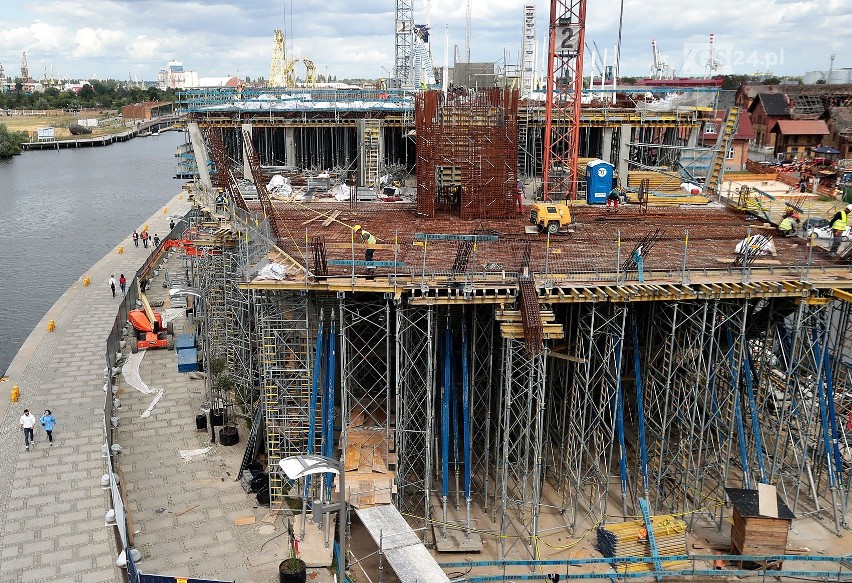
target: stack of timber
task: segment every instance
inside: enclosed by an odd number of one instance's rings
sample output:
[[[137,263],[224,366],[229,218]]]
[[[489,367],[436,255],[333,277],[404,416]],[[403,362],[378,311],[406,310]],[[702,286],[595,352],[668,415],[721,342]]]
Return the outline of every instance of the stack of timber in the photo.
[[[653,557],[644,520],[636,520],[627,522],[600,526],[597,531],[597,548],[606,557],[612,558],[621,557]],[[658,556],[686,555],[686,523],[670,515],[651,516]],[[643,572],[655,570],[652,561],[641,563],[628,563],[614,565],[617,573]],[[680,569],[689,566],[689,561],[663,561],[663,569],[670,570]]]
[[[354,422],[348,431],[347,436],[345,465],[346,473],[346,500],[355,507],[359,508],[381,504],[390,504],[395,490],[395,482],[396,452],[390,451],[388,438],[381,427],[358,426],[358,422],[365,416],[356,412],[353,415]]]
[[[650,192],[673,193],[684,193],[680,186],[682,181],[674,172],[670,174],[656,171],[638,170],[633,170],[628,172],[628,187],[632,189],[638,189],[643,179],[648,179],[648,187]]]
[[[503,338],[517,339],[524,339],[524,332],[521,311],[517,310],[501,308],[497,312],[496,319],[500,324],[501,334]],[[552,310],[541,310],[541,317],[543,333],[543,339],[547,340],[564,338],[564,330],[562,324],[555,322],[555,315]]]

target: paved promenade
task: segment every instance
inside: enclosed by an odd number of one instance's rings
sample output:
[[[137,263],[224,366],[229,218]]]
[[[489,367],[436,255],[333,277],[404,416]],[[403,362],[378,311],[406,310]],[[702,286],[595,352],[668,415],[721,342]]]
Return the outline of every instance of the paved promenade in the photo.
[[[8,381],[0,383],[2,394],[0,401],[0,519],[3,529],[0,553],[0,582],[69,581],[92,583],[120,580],[120,572],[114,565],[117,554],[111,527],[103,525],[108,497],[99,484],[106,467],[100,451],[103,441],[103,380],[105,341],[115,318],[122,294],[113,299],[108,283],[109,275],[124,273],[129,281],[151,250],[133,246],[129,234],[121,244],[125,252],[119,255],[117,247],[88,270],[61,296],[31,333],[7,370]],[[18,419],[26,407],[38,418],[48,407],[57,419],[53,446],[49,446],[45,432],[37,425],[34,448],[26,452]],[[167,203],[168,215],[161,208],[148,222],[151,234],[168,232],[169,214],[184,214],[190,207],[185,194]],[[13,386],[20,386],[20,401],[11,404],[9,394]],[[48,332],[48,322],[55,321],[55,332]],[[84,275],[91,279],[88,288],[83,283]]]
[[[108,493],[99,485],[106,466],[100,450],[103,443],[103,382],[105,345],[121,300],[120,291],[114,299],[107,284],[110,274],[124,273],[129,282],[151,250],[134,247],[128,233],[121,255],[114,248],[64,293],[34,329],[9,367],[7,381],[0,384],[0,523],[3,529],[0,550],[0,582],[69,582],[92,583],[122,581],[122,571],[114,565],[118,553],[113,526],[105,526],[104,515],[109,508]],[[178,452],[209,447],[211,434],[196,432],[194,419],[205,399],[203,382],[177,372],[175,351],[155,350],[146,352],[138,371],[147,386],[165,390],[148,418],[140,417],[154,398],[131,387],[123,376],[118,376],[119,422],[113,437],[123,448],[115,460],[123,472],[133,545],[143,553],[138,568],[145,573],[256,583],[278,582],[278,564],[287,556],[286,515],[270,523],[268,509],[260,506],[235,480],[244,448],[247,427],[239,421],[240,443],[232,447],[213,446],[208,452],[184,463]],[[52,447],[39,426],[35,446],[26,452],[18,419],[26,407],[38,418],[49,407],[58,421]],[[184,194],[175,197],[148,220],[149,233],[167,234],[169,216],[184,215],[191,207]],[[162,284],[165,269],[177,269],[181,257],[173,252],[160,274],[152,279],[148,295],[152,300],[169,299]],[[326,569],[308,569],[311,582],[322,583],[334,580]],[[22,390],[18,403],[9,402],[9,393],[15,384]],[[177,332],[192,330],[183,316],[175,322]],[[57,324],[54,333],[47,330],[51,319]],[[83,286],[83,276],[90,277],[90,286]],[[316,544],[316,536],[302,545]]]

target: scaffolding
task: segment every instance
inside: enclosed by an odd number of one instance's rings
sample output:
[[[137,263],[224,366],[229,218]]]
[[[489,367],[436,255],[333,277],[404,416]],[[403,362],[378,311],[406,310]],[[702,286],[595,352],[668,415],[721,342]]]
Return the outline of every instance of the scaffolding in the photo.
[[[436,231],[389,235],[375,229],[393,269],[355,276],[355,246],[348,223],[317,226],[318,207],[285,207],[266,199],[262,208],[276,228],[229,201],[198,234],[197,284],[204,298],[203,332],[208,359],[224,358],[235,385],[233,395],[215,395],[264,425],[272,505],[280,505],[287,496],[313,501],[317,488],[292,489],[276,463],[286,456],[314,453],[342,458],[359,496],[374,495],[396,505],[427,542],[435,542],[446,522],[473,531],[477,515],[491,520],[501,557],[538,556],[540,539],[555,531],[577,536],[589,527],[639,514],[641,498],[648,501],[652,513],[684,513],[687,523],[722,526],[726,518],[724,488],[773,484],[796,515],[829,515],[838,534],[846,525],[849,447],[845,429],[852,375],[845,358],[852,350],[850,295],[823,264],[821,284],[808,283],[813,250],[789,248],[789,274],[766,269],[758,283],[750,283],[752,265],[708,267],[720,242],[738,241],[745,233],[740,219],[717,209],[712,216],[695,210],[692,220],[710,223],[700,240],[704,248],[686,252],[686,236],[659,237],[656,282],[636,284],[621,253],[621,232],[613,220],[597,226],[598,238],[575,233],[557,254],[549,241],[506,233],[514,227],[501,217],[515,192],[516,145],[500,102],[518,95],[496,90],[488,97],[458,96],[452,105],[433,92],[423,93],[417,114],[418,212],[439,218],[431,223],[410,213],[414,232],[433,226]],[[694,119],[678,127],[613,127],[612,149],[632,147],[638,160],[686,147],[694,137]],[[271,254],[290,255],[294,276],[280,283],[252,279]],[[363,121],[362,159],[379,168],[383,124]],[[376,210],[360,215],[350,208],[351,219],[390,224],[400,211]],[[681,216],[655,209],[655,225],[676,225]],[[541,514],[552,510],[557,527],[543,532]],[[473,169],[500,166],[488,184]],[[467,216],[472,235],[452,231]],[[313,248],[313,270],[297,264]],[[457,200],[448,199],[450,186],[462,186]],[[312,230],[302,249],[299,235],[306,226]],[[253,168],[261,177],[259,158],[249,152]],[[687,284],[694,275],[705,283]]]

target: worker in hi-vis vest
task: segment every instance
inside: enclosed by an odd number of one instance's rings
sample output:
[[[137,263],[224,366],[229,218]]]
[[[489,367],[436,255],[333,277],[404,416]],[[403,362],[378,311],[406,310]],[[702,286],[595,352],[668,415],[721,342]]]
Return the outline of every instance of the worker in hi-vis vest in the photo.
[[[831,221],[831,228],[833,232],[833,239],[830,251],[832,254],[837,253],[842,239],[842,236],[848,224],[848,214],[852,209],[852,204],[848,204],[844,209],[842,209],[835,214]]]
[[[354,232],[360,235],[362,242],[368,245],[375,245],[377,241],[376,237],[366,230],[360,225],[355,225]],[[368,247],[365,251],[365,261],[373,261],[374,249]]]
[[[795,235],[796,231],[796,227],[800,221],[798,213],[791,208],[787,208],[780,223],[779,222],[778,228],[785,237],[790,237]]]

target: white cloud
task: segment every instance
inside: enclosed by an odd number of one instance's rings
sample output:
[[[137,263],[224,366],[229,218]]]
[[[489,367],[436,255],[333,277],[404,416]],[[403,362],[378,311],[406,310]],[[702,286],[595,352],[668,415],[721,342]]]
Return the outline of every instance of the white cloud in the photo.
[[[105,29],[95,29],[86,27],[79,29],[75,35],[75,47],[72,52],[72,56],[82,59],[93,57],[105,57],[111,55],[115,55],[120,49],[124,36],[123,32]]]
[[[385,76],[383,68],[393,69],[395,0],[197,0],[48,0],[17,5],[0,13],[0,59],[9,74],[25,50],[31,63],[55,64],[68,74],[81,76],[96,71],[101,78],[125,78],[131,68],[150,81],[169,59],[179,59],[202,76],[218,76],[236,72],[253,77],[268,75],[274,28],[284,29],[291,54],[313,59],[321,73],[327,69],[339,78]],[[725,72],[750,73],[771,63],[775,74],[801,74],[810,69],[828,68],[828,53],[837,53],[835,67],[852,67],[852,53],[843,50],[852,44],[852,2],[848,0],[823,0],[815,10],[812,3],[800,0],[770,0],[748,3],[737,0],[712,0],[712,11],[706,1],[695,0],[624,0],[622,74],[643,76],[650,71],[652,36],[673,67],[683,67],[685,61],[696,60],[689,47],[708,47],[708,36],[713,31],[719,44],[731,47],[740,57]],[[531,0],[472,0],[471,58],[475,61],[500,61],[507,49],[510,62],[517,60],[520,49],[523,6]],[[461,0],[432,0],[429,18],[433,31],[433,60],[437,65],[444,61],[444,27],[448,27],[450,52],[465,45],[466,2]],[[587,40],[612,53],[617,38],[620,0],[588,1]],[[549,1],[535,0],[540,47],[548,32]],[[426,0],[413,0],[415,22],[426,23]]]

